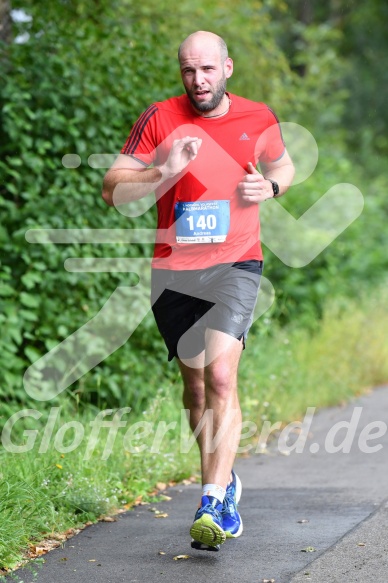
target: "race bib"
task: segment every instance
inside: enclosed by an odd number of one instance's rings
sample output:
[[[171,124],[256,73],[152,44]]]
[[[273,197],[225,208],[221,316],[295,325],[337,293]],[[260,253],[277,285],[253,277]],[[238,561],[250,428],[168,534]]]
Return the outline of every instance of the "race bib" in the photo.
[[[215,200],[213,201],[179,202],[175,203],[176,235],[176,239],[178,243],[219,243],[225,241],[230,227],[230,204],[229,200]]]

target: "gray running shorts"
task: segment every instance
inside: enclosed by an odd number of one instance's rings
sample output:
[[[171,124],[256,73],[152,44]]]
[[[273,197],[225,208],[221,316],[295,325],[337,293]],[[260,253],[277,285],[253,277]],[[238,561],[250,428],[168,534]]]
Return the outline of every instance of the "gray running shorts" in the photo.
[[[250,260],[228,264],[222,264],[201,270],[185,270],[179,271],[159,269],[152,269],[151,303],[156,323],[168,349],[168,360],[175,358],[193,358],[205,349],[205,332],[206,328],[222,331],[245,343],[248,332],[253,320],[253,312],[257,298],[263,266],[263,261]],[[177,350],[179,339],[190,330],[179,344],[179,355]]]

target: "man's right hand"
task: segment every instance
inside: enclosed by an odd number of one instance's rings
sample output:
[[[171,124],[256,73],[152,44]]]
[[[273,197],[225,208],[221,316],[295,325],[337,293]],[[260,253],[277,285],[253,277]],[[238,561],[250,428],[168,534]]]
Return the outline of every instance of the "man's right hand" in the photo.
[[[181,172],[197,156],[202,140],[196,137],[188,137],[175,140],[173,143],[166,162],[160,166],[156,166],[152,168],[146,168],[139,162],[134,161],[128,156],[120,155],[118,159],[112,167],[105,175],[103,185],[103,199],[109,206],[114,206],[126,203],[143,198],[160,186],[168,179],[173,177]],[[127,167],[129,163],[132,167]]]
[[[167,159],[165,163],[158,167],[164,180],[171,178],[183,171],[189,163],[191,161],[195,159],[202,144],[202,139],[195,137],[191,137],[187,136],[187,137],[175,140],[173,143]]]

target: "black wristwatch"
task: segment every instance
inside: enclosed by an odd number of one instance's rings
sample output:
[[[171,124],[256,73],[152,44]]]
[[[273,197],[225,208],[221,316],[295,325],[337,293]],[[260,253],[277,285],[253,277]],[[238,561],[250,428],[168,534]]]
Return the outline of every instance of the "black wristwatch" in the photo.
[[[272,184],[273,193],[273,197],[276,197],[279,193],[279,186],[277,182],[269,178],[266,178],[266,180],[269,180]]]

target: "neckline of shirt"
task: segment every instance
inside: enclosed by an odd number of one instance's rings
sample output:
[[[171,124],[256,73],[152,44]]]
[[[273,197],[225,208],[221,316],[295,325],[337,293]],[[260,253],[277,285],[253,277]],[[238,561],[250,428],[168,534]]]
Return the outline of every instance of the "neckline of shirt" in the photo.
[[[220,121],[226,119],[233,110],[234,106],[234,102],[232,96],[227,92],[225,92],[229,100],[230,104],[229,108],[225,114],[218,116],[213,117],[209,116],[209,117],[202,116],[196,113],[193,109],[187,96],[187,105],[190,110],[191,115],[194,119],[195,121],[199,120],[203,120],[208,123],[213,122]]]

